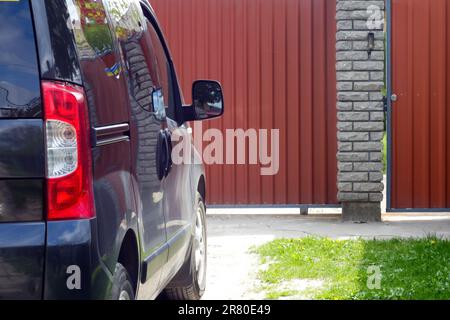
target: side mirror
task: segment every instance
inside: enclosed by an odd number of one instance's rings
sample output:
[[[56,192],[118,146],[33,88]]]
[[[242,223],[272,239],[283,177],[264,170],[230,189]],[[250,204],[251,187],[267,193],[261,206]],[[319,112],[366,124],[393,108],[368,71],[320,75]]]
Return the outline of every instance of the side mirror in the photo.
[[[223,95],[221,84],[216,81],[200,80],[193,83],[192,97],[193,105],[183,107],[183,121],[201,121],[216,118],[222,116],[224,112]]]

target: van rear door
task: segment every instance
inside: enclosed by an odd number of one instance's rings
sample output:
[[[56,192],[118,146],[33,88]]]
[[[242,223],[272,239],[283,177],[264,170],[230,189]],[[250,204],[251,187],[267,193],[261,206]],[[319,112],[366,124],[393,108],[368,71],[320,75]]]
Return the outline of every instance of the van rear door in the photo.
[[[45,249],[44,188],[45,166],[44,140],[39,71],[35,38],[29,1],[0,1],[0,299],[42,299],[42,290]]]

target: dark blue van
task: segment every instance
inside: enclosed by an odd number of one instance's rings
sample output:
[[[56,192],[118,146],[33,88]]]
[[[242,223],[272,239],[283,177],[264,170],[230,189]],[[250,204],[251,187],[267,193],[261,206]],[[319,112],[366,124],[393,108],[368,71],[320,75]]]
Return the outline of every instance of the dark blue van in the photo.
[[[194,82],[192,94],[193,105],[184,105],[173,62],[153,11],[147,1],[131,0],[21,0],[0,2],[0,299],[154,299],[161,295],[171,299],[199,299],[205,290],[206,274],[205,176],[200,156],[194,147],[188,122],[221,116],[223,112],[222,88],[217,82],[204,80]],[[172,150],[184,143],[183,151],[190,154],[189,161],[174,161]]]

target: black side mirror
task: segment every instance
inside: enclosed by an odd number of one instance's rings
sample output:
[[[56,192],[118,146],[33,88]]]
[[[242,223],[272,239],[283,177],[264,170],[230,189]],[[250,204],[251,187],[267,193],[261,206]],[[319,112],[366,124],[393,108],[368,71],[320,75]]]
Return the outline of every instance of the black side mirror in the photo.
[[[193,105],[183,107],[183,121],[200,121],[207,120],[219,117],[223,115],[224,111],[223,94],[221,85],[217,81],[201,80],[193,82],[192,98]]]

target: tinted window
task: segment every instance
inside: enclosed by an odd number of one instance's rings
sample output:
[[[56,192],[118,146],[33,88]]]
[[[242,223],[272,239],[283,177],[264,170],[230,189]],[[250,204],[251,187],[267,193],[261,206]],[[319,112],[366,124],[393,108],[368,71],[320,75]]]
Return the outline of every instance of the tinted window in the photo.
[[[0,118],[18,118],[37,117],[41,116],[39,73],[37,59],[35,42],[30,10],[28,1],[19,1],[17,2],[0,2]]]
[[[163,92],[165,106],[167,115],[172,119],[175,119],[174,106],[172,91],[171,80],[171,73],[168,59],[161,41],[160,40],[156,31],[147,19],[147,28],[151,39],[151,43],[153,47],[155,56],[154,61],[157,72],[155,81],[162,90]]]

